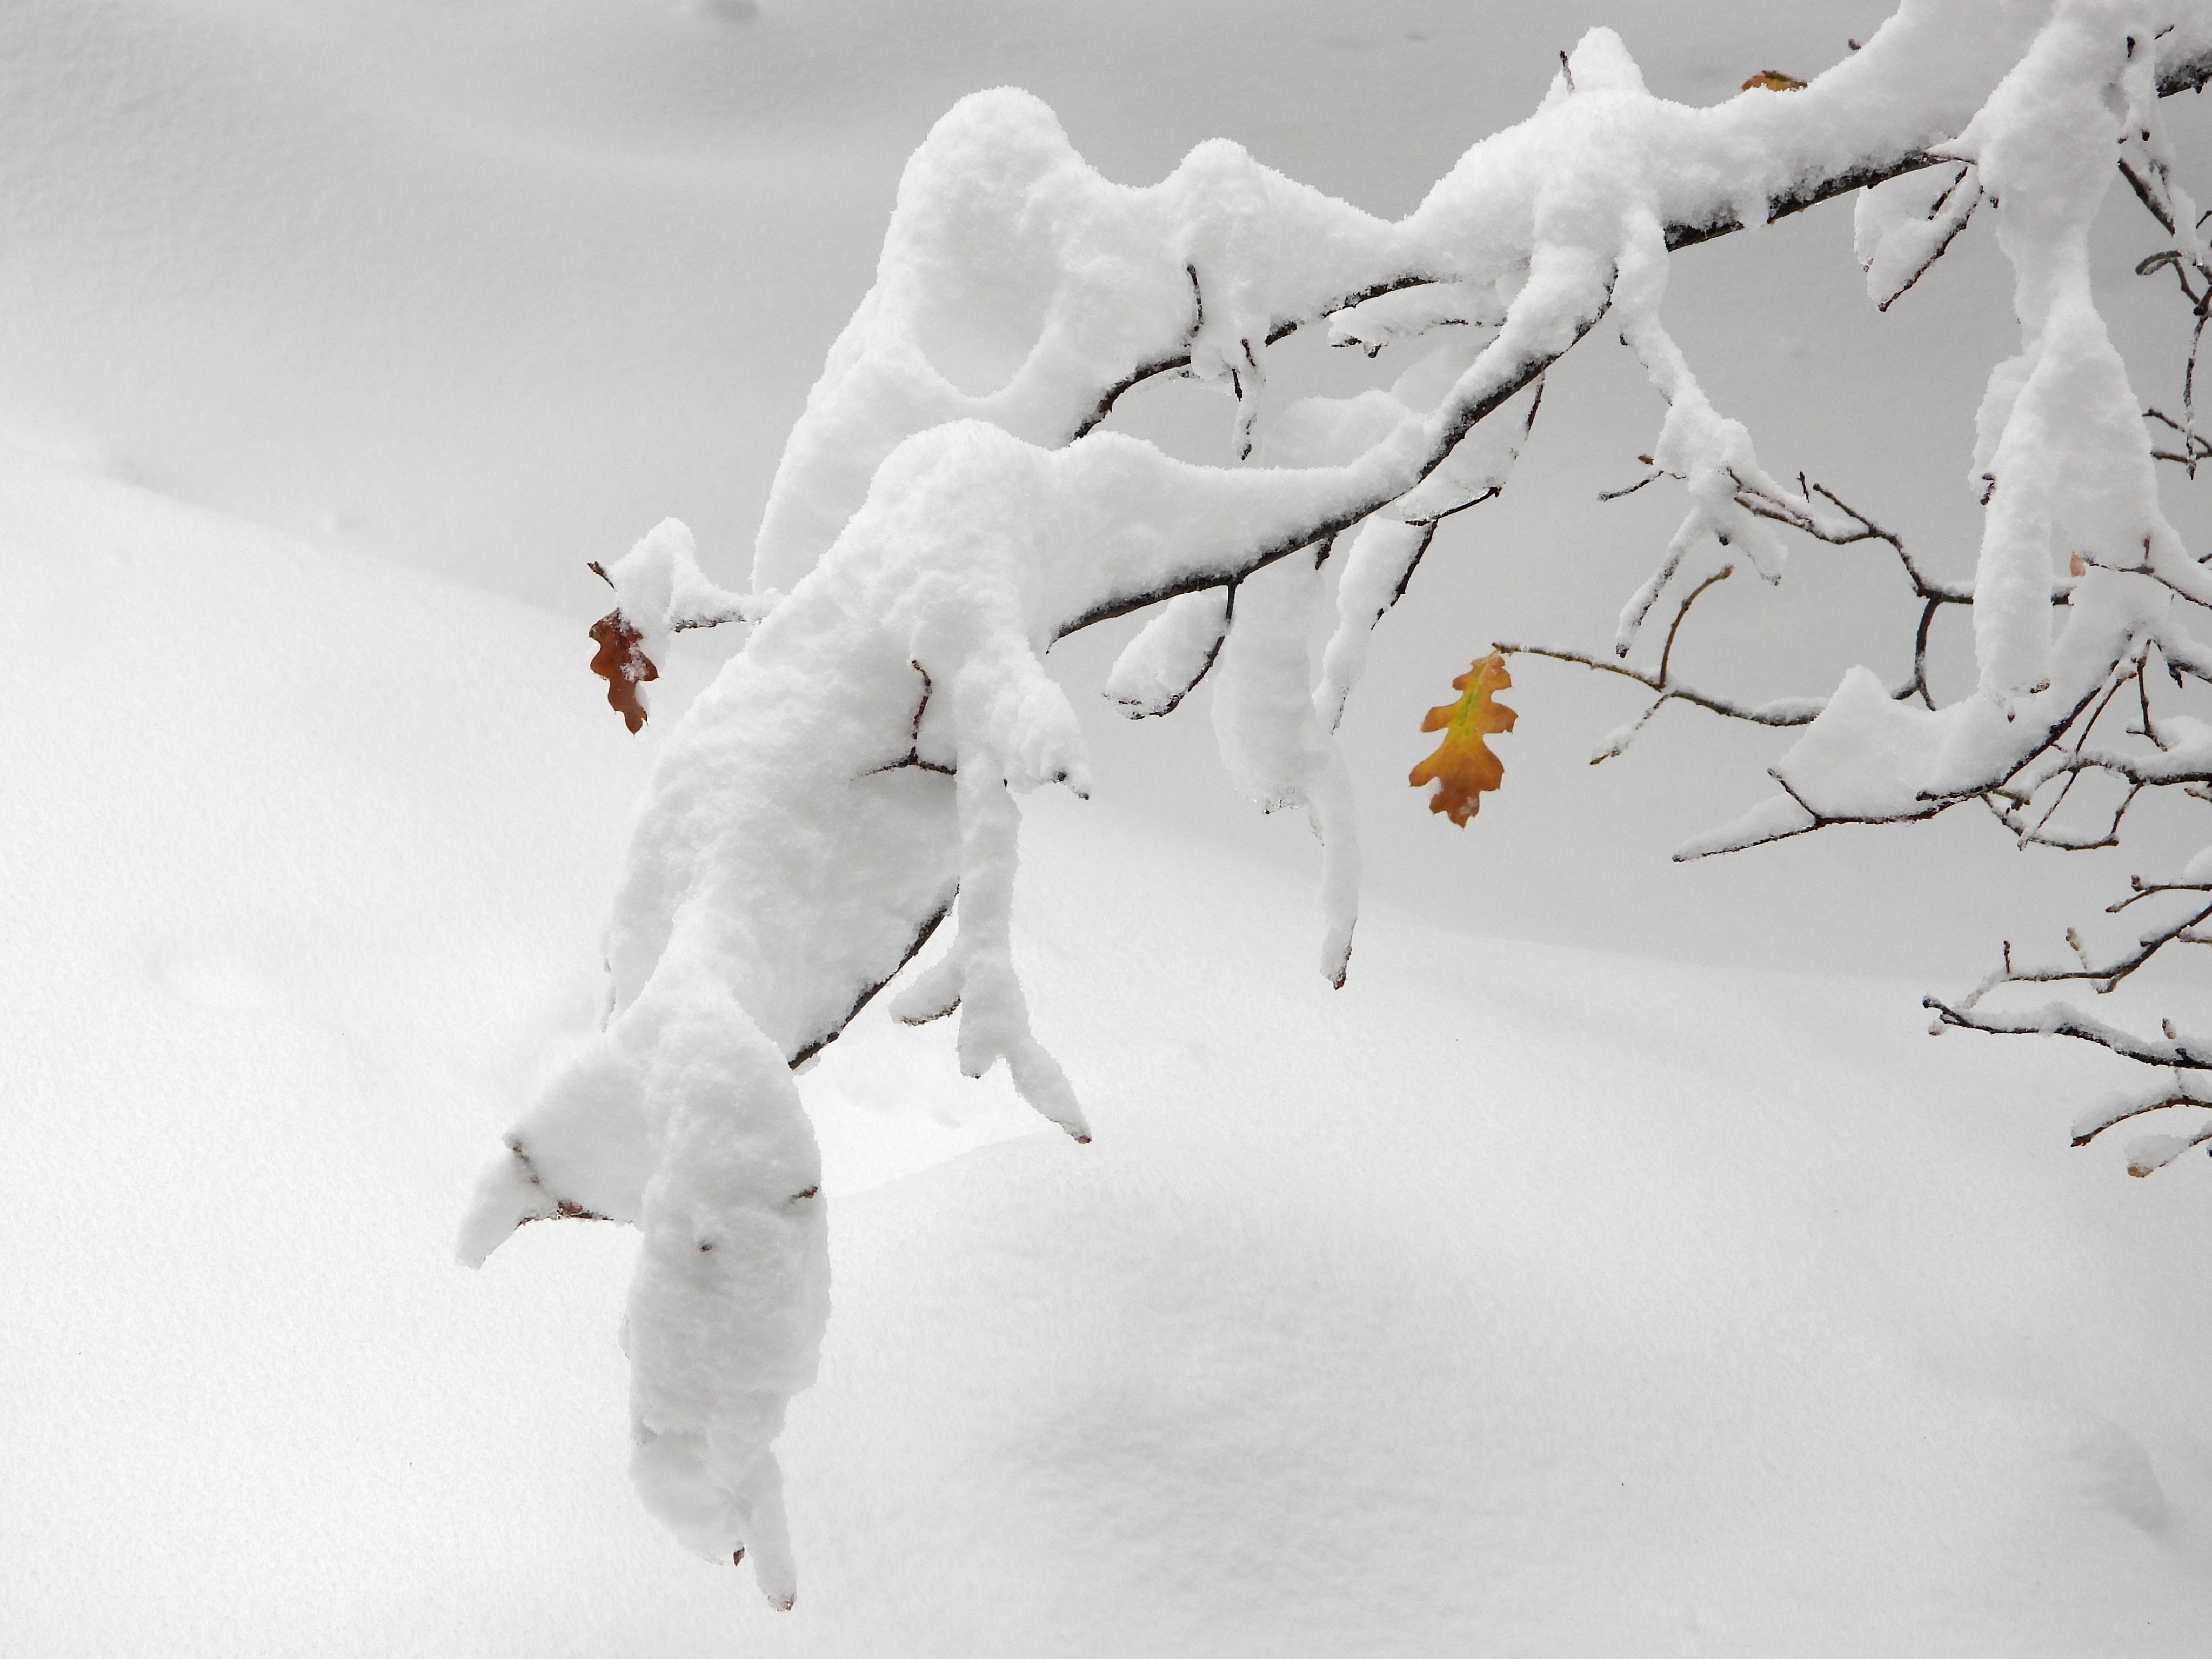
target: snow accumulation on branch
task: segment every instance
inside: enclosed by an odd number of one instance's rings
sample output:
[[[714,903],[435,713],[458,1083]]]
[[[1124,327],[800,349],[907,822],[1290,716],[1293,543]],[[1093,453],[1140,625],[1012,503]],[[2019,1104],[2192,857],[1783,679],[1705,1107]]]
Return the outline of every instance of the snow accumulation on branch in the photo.
[[[1613,660],[1547,647],[1512,647],[1632,679],[1655,694],[1639,718],[1609,738],[1595,759],[1618,756],[1668,701],[1689,702],[1735,720],[1806,730],[1771,770],[1782,792],[1680,849],[1678,858],[1729,851],[1841,823],[1900,823],[1980,799],[2021,843],[2078,850],[2119,845],[2129,811],[2148,792],[2171,787],[2212,801],[2212,724],[2171,707],[2175,692],[2212,682],[2212,657],[2198,636],[2212,582],[2162,514],[2154,469],[2162,460],[2195,473],[2212,450],[2194,425],[2197,356],[2212,307],[2212,281],[2197,205],[2180,185],[2158,100],[2207,80],[2204,7],[2154,15],[2119,5],[2061,4],[1960,133],[1928,147],[1929,168],[1861,194],[1856,240],[1871,299],[1885,311],[1929,270],[1984,203],[2012,269],[2021,350],[1995,366],[1981,406],[1972,482],[1987,513],[1972,583],[1931,580],[1895,535],[1819,486],[1783,491],[1741,450],[1698,471],[1658,444],[1649,481],[1672,475],[1688,483],[1692,509],[1652,580],[1629,604]],[[1776,550],[1742,534],[1760,519],[1833,545],[1886,542],[1900,562],[1917,606],[1909,678],[1890,684],[1859,666],[1830,696],[1747,702],[1679,682],[1670,672],[1674,641],[1698,597],[1735,571],[1737,548],[1765,574],[1779,570]],[[2062,1000],[2027,1009],[1998,1007],[2005,988],[2057,985],[2108,995],[2171,946],[2212,945],[2202,899],[2212,854],[2172,882],[2136,882],[2113,915],[2151,896],[2189,902],[2119,951],[2096,957],[2069,931],[2076,966],[2002,966],[1962,999],[1928,999],[1936,1027],[2076,1038],[2172,1076],[2148,1091],[2133,1088],[2084,1115],[2076,1144],[2148,1111],[2212,1104],[2191,1078],[2212,1053],[2161,1021],[2162,1037],[2141,1036]],[[2192,313],[2179,418],[2142,404],[2096,309],[2089,277],[2089,228],[2117,174],[2174,245],[2137,264],[2146,277],[2171,270]],[[1927,665],[1933,619],[1952,605],[1968,608],[1978,684],[1968,696],[1939,708]],[[1678,599],[1656,671],[1626,661],[1643,619],[1667,590]],[[1645,356],[1677,419],[1711,420],[1663,348]],[[2144,1176],[2212,1138],[2209,1133],[2138,1141],[2128,1153],[2130,1172]],[[2093,775],[2106,780],[2108,804],[2084,822],[2061,815],[2077,784]]]
[[[1875,797],[1849,763],[1791,760],[1784,784],[1853,809],[1966,785],[2019,728],[2102,678],[2094,661],[2159,622],[2152,592],[2197,596],[2208,580],[2148,507],[2133,407],[2069,264],[2120,118],[2155,135],[2155,93],[2212,75],[2212,28],[2197,15],[2154,38],[2118,8],[1909,0],[1864,48],[1801,89],[1692,109],[1652,96],[1620,39],[1595,28],[1573,49],[1534,114],[1475,145],[1405,220],[1383,222],[1264,167],[1225,140],[1202,144],[1158,185],[1115,185],[1082,161],[1042,102],[1011,88],[971,95],[942,118],[906,168],[872,288],[839,338],[787,443],[756,546],[753,595],[726,594],[700,574],[687,532],[665,524],[606,573],[642,657],[684,628],[735,618],[755,630],[669,738],[642,809],[605,939],[611,988],[605,1028],[515,1127],[465,1225],[462,1255],[477,1262],[526,1220],[580,1215],[633,1222],[646,1236],[628,1316],[636,1483],[649,1509],[710,1560],[750,1557],[769,1600],[788,1607],[796,1590],[774,1447],[787,1400],[811,1380],[828,1303],[819,1162],[789,1071],[817,1051],[955,915],[957,944],[896,1001],[908,1020],[957,1013],[963,1070],[1005,1061],[1024,1098],[1079,1139],[1089,1135],[1073,1088],[1034,1036],[1009,945],[1020,793],[1048,783],[1085,791],[1087,764],[1073,712],[1042,662],[1052,641],[1101,620],[1156,607],[1105,688],[1132,717],[1165,714],[1209,672],[1225,765],[1260,805],[1306,809],[1325,845],[1323,973],[1343,981],[1358,877],[1350,794],[1333,735],[1376,622],[1402,594],[1439,521],[1503,489],[1548,367],[1610,313],[1670,404],[1654,465],[1687,482],[1692,508],[1659,572],[1622,618],[1623,653],[1667,594],[1701,591],[1737,557],[1778,576],[1778,517],[1819,534],[1850,529],[1760,472],[1747,432],[1712,408],[1660,319],[1669,252],[1942,161],[1948,214],[1965,166],[2003,206],[2033,340],[1984,415],[2008,518],[1977,591],[1993,594],[1984,713],[1936,711],[1903,748]],[[1122,392],[1176,372],[1228,396],[1242,465],[1195,466],[1101,425]],[[1335,343],[1413,359],[1388,388],[1257,416],[1271,344],[1326,319]],[[2060,523],[2112,568],[2081,584],[2097,623],[2048,645],[2033,561]],[[1817,757],[1893,718],[1898,702],[1848,681],[1792,752]],[[2154,135],[2130,153],[2179,225],[2195,222]],[[1337,551],[1336,624],[1316,677],[1304,643]],[[2087,506],[2032,476],[2062,461],[2070,481],[2111,476]]]
[[[2203,85],[2207,18],[2199,6],[2161,36],[2126,7],[2063,5],[1960,135],[1932,148],[1954,170],[1933,191],[1903,179],[1862,198],[1858,245],[1874,298],[1887,305],[1929,265],[1984,196],[1996,202],[1996,238],[2014,267],[2022,350],[1994,368],[1979,415],[1974,471],[1987,511],[1973,585],[1965,594],[1936,594],[1913,572],[1923,599],[1971,604],[1979,683],[1973,695],[1939,709],[1924,698],[1924,617],[1913,686],[1894,694],[1866,669],[1853,670],[1773,770],[1784,793],[1682,849],[1684,857],[1728,850],[1839,822],[1894,822],[1928,816],[2020,780],[2110,687],[2117,668],[2155,645],[2185,668],[2202,653],[2187,631],[2186,608],[2212,603],[2212,581],[2161,514],[2142,405],[2095,307],[2089,283],[2089,228],[2118,167],[2179,242],[2175,258],[2193,270],[2206,264],[2195,205],[2172,177],[2172,153],[2156,106],[2161,92]],[[1739,505],[1832,541],[1850,529],[1810,497],[1787,504],[1769,480],[1730,475]],[[2167,40],[2179,60],[2161,75],[2159,52]]]

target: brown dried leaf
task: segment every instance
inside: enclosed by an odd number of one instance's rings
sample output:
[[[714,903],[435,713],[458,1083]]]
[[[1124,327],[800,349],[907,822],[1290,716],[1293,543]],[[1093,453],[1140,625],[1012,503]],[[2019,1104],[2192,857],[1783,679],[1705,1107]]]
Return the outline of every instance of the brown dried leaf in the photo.
[[[623,715],[629,732],[637,733],[647,720],[647,712],[638,695],[638,684],[658,678],[658,669],[639,647],[644,635],[617,610],[594,622],[588,633],[599,647],[589,665],[592,672],[608,680],[607,702]]]
[[[1446,731],[1443,744],[1413,769],[1408,782],[1417,789],[1434,781],[1439,786],[1430,803],[1431,811],[1445,813],[1461,828],[1479,811],[1480,793],[1501,787],[1504,767],[1483,741],[1486,736],[1512,731],[1518,716],[1513,708],[1492,701],[1492,693],[1512,684],[1503,655],[1494,653],[1474,662],[1468,672],[1455,679],[1452,687],[1465,693],[1456,703],[1431,708],[1421,725],[1424,732]]]
[[[1743,82],[1740,91],[1761,88],[1776,92],[1802,89],[1808,85],[1805,82],[1781,71],[1769,69],[1761,70]]]

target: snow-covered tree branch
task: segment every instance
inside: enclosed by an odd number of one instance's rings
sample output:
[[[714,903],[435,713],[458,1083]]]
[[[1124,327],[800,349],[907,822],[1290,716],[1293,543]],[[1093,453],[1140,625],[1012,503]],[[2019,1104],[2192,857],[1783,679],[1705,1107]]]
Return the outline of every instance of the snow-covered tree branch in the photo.
[[[1982,410],[1975,468],[1986,520],[1975,580],[1961,585],[1932,580],[1894,533],[1802,476],[1794,494],[1745,469],[1728,469],[1712,487],[1735,511],[1836,546],[1887,543],[1911,589],[1910,673],[1893,684],[1860,667],[1831,696],[1749,702],[1679,681],[1668,672],[1675,640],[1697,599],[1736,568],[1714,550],[1734,538],[1709,524],[1708,572],[1675,605],[1656,672],[1626,662],[1633,630],[1671,577],[1683,538],[1626,614],[1615,660],[1548,647],[1511,647],[1637,680],[1656,694],[1638,719],[1610,737],[1595,759],[1618,756],[1668,702],[1685,702],[1741,721],[1810,728],[1772,768],[1782,793],[1686,847],[1679,857],[1701,857],[1844,823],[1902,823],[1982,800],[2019,843],[2080,851],[2119,846],[2129,813],[2148,793],[2167,788],[2209,799],[2203,720],[2172,705],[2191,684],[2205,682],[2206,578],[2160,510],[2153,465],[2169,461],[2193,477],[2205,448],[2195,426],[2195,369],[2212,292],[2197,207],[2178,181],[2154,94],[2202,86],[2197,68],[2160,73],[2125,36],[2115,80],[2108,52],[2102,79],[2091,48],[2097,20],[2062,13],[1958,141],[1936,148],[1957,167],[1923,188],[1904,178],[1861,197],[1856,239],[1871,299],[1886,310],[1932,267],[1985,198],[1997,201],[1998,240],[2014,265],[2023,351],[1996,367]],[[2153,1110],[2204,1104],[2188,1079],[2202,1061],[2166,1017],[2157,1036],[2140,1036],[2065,1001],[2010,1010],[1990,1003],[2009,986],[2067,987],[2108,995],[2170,947],[2203,943],[2202,893],[2202,860],[2170,881],[2134,880],[2111,915],[2165,895],[2172,917],[2116,951],[2095,957],[2069,929],[2073,966],[2020,967],[2007,943],[2002,965],[1963,997],[1927,1000],[1941,1029],[2071,1036],[2170,1074],[2152,1089],[2128,1088],[2082,1114],[2076,1144]],[[2089,224],[2116,173],[2174,245],[2139,262],[2138,276],[2172,272],[2190,316],[2178,417],[2142,404],[2095,309],[2087,281]],[[1966,607],[1974,620],[1975,692],[1939,708],[1928,678],[1931,625],[1944,606]],[[2195,1131],[2137,1140],[2127,1154],[2130,1172],[2145,1176],[2212,1135]],[[2078,783],[2097,775],[2114,787],[2087,815],[2061,816]],[[2096,166],[2100,145],[2118,139],[2117,169]],[[1771,548],[1759,568],[1779,577]]]
[[[1307,810],[1324,845],[1322,973],[1340,984],[1350,957],[1359,867],[1349,789],[1334,733],[1377,622],[1403,594],[1440,521],[1503,489],[1551,365],[1607,321],[1668,402],[1650,465],[1687,488],[1684,524],[1620,618],[1613,664],[1666,700],[1806,731],[1775,772],[1784,793],[1694,849],[1723,851],[1835,822],[1899,820],[2011,789],[2146,660],[2212,675],[2176,617],[2212,587],[2159,513],[2139,406],[2090,303],[2082,246],[2118,148],[2131,185],[2172,228],[2184,286],[2208,268],[2157,118],[2157,98],[2212,77],[2212,9],[1910,0],[1869,42],[1800,90],[1755,88],[1707,110],[1654,98],[1619,38],[1595,29],[1573,49],[1533,116],[1474,145],[1406,219],[1379,221],[1211,142],[1155,186],[1112,185],[1078,157],[1042,104],[1010,89],[975,94],[945,115],[907,167],[872,291],[838,339],[784,453],[742,596],[707,580],[681,526],[664,526],[605,572],[618,602],[599,633],[611,681],[642,716],[654,656],[679,629],[738,620],[754,632],[671,736],[643,807],[605,940],[611,983],[605,1029],[521,1121],[479,1191],[461,1249],[478,1262],[524,1221],[578,1215],[633,1222],[646,1236],[627,1316],[637,1486],[651,1510],[708,1559],[750,1557],[771,1601],[789,1606],[796,1584],[774,1447],[788,1399],[811,1380],[829,1300],[820,1164],[792,1078],[953,918],[954,947],[894,1000],[908,1021],[957,1013],[963,1070],[1005,1063],[1023,1097],[1078,1140],[1090,1134],[1074,1085],[1033,1034],[1009,939],[1021,795],[1046,783],[1088,789],[1080,728],[1042,657],[1054,641],[1104,619],[1152,611],[1103,688],[1132,717],[1165,714],[1209,674],[1225,767],[1257,803]],[[2016,272],[2025,350],[1995,375],[1983,415],[1990,526],[1972,590],[1928,580],[1897,537],[1829,496],[1790,490],[1761,469],[1746,428],[1714,408],[1662,320],[1672,252],[1872,185],[1861,214],[1879,300],[1909,288],[1987,198]],[[1825,701],[1747,704],[1675,680],[1671,645],[1696,597],[1745,562],[1771,580],[1785,562],[1780,526],[1836,544],[1887,544],[1923,609],[1912,679],[1899,688],[1858,670]],[[1132,386],[1174,373],[1225,393],[1240,465],[1198,466],[1103,424]],[[1272,345],[1324,322],[1334,343],[1409,362],[1386,386],[1260,414]],[[1981,684],[1968,700],[1938,708],[1925,676],[1926,618],[1942,605],[1972,605]],[[2197,734],[2172,726],[2154,762],[2075,745],[2069,764],[2201,777]],[[2053,549],[2083,560],[2053,633]],[[1656,669],[1626,667],[1655,614],[1668,618]],[[1305,642],[1327,605],[1334,629],[1316,667]],[[2189,401],[2168,437],[2197,456]]]

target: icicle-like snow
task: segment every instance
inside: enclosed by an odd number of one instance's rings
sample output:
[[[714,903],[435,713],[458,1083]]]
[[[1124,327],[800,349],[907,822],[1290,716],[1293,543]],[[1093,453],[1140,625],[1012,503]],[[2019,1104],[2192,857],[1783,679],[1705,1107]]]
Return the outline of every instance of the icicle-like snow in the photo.
[[[2023,352],[1995,371],[1983,407],[1977,469],[1988,505],[1975,579],[1974,636],[1983,693],[2007,709],[2051,680],[2053,576],[2071,554],[2118,568],[2133,568],[2179,544],[2160,512],[2137,398],[2094,302],[2087,244],[2091,224],[2114,176],[2115,143],[2125,139],[2124,87],[2135,58],[2148,59],[2148,46],[2127,44],[2141,24],[2134,8],[2105,0],[2065,0],[2024,58],[1947,152],[1975,161],[1993,198],[1997,240],[2014,266]]]
[[[1434,521],[1413,525],[1390,514],[1381,513],[1363,524],[1351,542],[1338,582],[1339,623],[1323,650],[1321,680],[1314,694],[1315,710],[1324,728],[1333,732],[1340,722],[1351,692],[1364,672],[1374,629],[1403,593],[1437,532]]]
[[[1469,433],[1421,484],[1364,523],[1349,542],[1338,584],[1338,622],[1322,653],[1321,678],[1314,693],[1314,705],[1325,730],[1333,732],[1340,722],[1347,700],[1364,672],[1372,634],[1381,619],[1403,596],[1443,518],[1485,501],[1504,489],[1534,418],[1538,393],[1532,392]],[[1450,391],[1451,380],[1476,354],[1477,343],[1470,340],[1445,346],[1408,370],[1391,388],[1389,401],[1410,411],[1432,410]]]
[[[1334,985],[1344,982],[1356,918],[1359,863],[1356,824],[1348,781],[1334,738],[1317,716],[1311,690],[1308,638],[1325,589],[1316,560],[1296,555],[1240,586],[1237,614],[1218,662],[1212,710],[1217,740],[1225,768],[1239,790],[1265,811],[1304,806],[1323,847],[1324,937],[1321,971]]]
[[[1020,812],[1005,781],[994,775],[979,755],[963,769],[958,787],[961,813],[961,881],[956,951],[961,991],[957,1051],[963,1073],[978,1079],[1002,1060],[1020,1097],[1080,1143],[1091,1139],[1088,1123],[1062,1067],[1033,1035],[1026,1001],[1012,957],[1011,923]]]
[[[1308,632],[1324,586],[1315,559],[1299,555],[1249,579],[1240,586],[1238,611],[1217,664],[1212,705],[1212,723],[1222,761],[1237,788],[1263,811],[1305,805],[1304,784],[1319,751],[1309,688]]]

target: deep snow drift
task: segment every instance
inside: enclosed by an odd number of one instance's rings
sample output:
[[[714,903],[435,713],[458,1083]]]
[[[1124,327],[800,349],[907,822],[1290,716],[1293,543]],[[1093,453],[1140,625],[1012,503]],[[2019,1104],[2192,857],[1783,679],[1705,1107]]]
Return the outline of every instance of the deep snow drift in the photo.
[[[4,1626],[21,1653],[1171,1654],[2191,1651],[2206,1618],[2212,1459],[2192,1403],[2209,1353],[2198,1164],[2138,1183],[2062,1133],[2095,1057],[1922,1034],[1911,985],[1729,974],[1475,939],[1371,905],[1350,987],[1331,994],[1312,973],[1310,889],[1048,793],[1030,802],[1017,942],[1038,1027],[1086,1091],[1097,1143],[1037,1133],[998,1083],[959,1079],[946,1038],[870,1012],[800,1082],[825,1142],[836,1306],[821,1376],[782,1441],[805,1592],[789,1616],[672,1546],[629,1496],[615,1324],[631,1239],[582,1222],[533,1225],[479,1278],[450,1264],[451,1234],[479,1155],[562,1035],[590,1028],[586,967],[646,753],[600,700],[580,625],[12,455],[0,457],[0,568],[30,629],[8,659],[11,1107],[0,1322]]]

